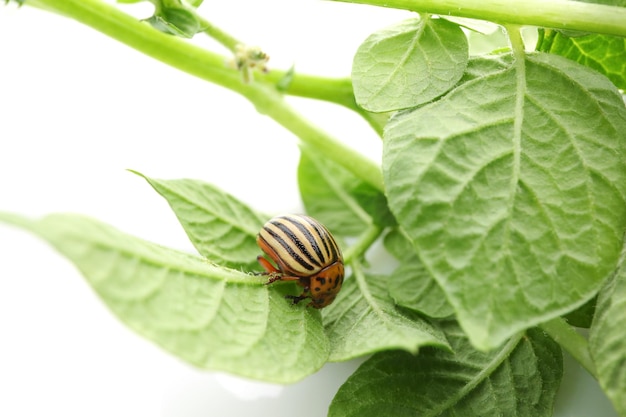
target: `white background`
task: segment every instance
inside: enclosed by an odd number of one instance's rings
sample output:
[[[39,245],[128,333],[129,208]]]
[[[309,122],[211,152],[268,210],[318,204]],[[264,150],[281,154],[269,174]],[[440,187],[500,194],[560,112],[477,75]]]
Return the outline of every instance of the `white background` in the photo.
[[[156,178],[199,178],[217,185],[256,208],[269,213],[301,211],[295,175],[298,157],[296,138],[269,119],[257,114],[250,104],[237,95],[170,68],[73,21],[38,10],[0,6],[0,209],[36,217],[60,210],[88,214],[145,239],[184,250],[194,250],[165,202],[143,180],[124,170],[131,168]],[[334,393],[360,362],[327,365],[321,372],[289,387],[269,386],[193,369],[127,329],[110,314],[69,262],[27,233],[0,224],[0,416],[225,416],[324,416]],[[332,76],[349,75],[353,52],[370,32],[410,16],[405,12],[322,1],[284,0],[221,2],[207,0],[200,10],[205,17],[247,43],[260,46],[271,55],[270,67],[286,69],[294,63],[299,72]],[[380,154],[380,141],[360,118],[337,106],[303,100],[291,100],[303,113],[341,140],[377,161]],[[576,364],[568,369],[558,412],[561,417],[613,416],[600,392],[585,388],[585,374]],[[152,11],[147,3],[123,8],[139,17],[148,17]],[[199,35],[193,40],[225,53],[221,48]]]

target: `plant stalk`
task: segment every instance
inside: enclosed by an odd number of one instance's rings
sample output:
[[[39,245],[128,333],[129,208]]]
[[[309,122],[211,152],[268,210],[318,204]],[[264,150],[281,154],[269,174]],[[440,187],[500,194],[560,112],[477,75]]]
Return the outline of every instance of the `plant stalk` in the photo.
[[[544,27],[557,29],[574,30],[626,37],[626,8],[622,7],[565,0],[485,0],[481,1],[463,0],[331,0],[343,2],[363,4],[384,7],[409,10],[421,13],[429,13],[444,16],[453,16],[488,20],[502,25],[513,24]]]
[[[344,253],[344,262],[348,264],[358,260],[376,240],[380,236],[384,229],[378,225],[372,224],[361,234],[354,245],[350,246],[348,250]]]
[[[190,74],[229,89],[240,94],[253,103],[259,113],[267,115],[300,138],[301,141],[312,146],[325,157],[337,163],[379,190],[383,190],[382,174],[379,166],[334,138],[301,116],[294,108],[287,104],[282,95],[275,86],[265,82],[243,83],[239,71],[227,67],[223,56],[206,50],[179,38],[161,32],[108,4],[100,0],[28,0],[27,4],[49,10],[73,19],[105,34],[151,57]]]
[[[578,362],[597,380],[595,365],[589,353],[587,340],[563,319],[559,317],[544,323],[538,326],[543,330],[575,359]]]
[[[201,23],[202,31],[209,36],[217,41],[232,52],[236,50],[237,45],[243,43],[213,24],[209,21],[195,14]]]

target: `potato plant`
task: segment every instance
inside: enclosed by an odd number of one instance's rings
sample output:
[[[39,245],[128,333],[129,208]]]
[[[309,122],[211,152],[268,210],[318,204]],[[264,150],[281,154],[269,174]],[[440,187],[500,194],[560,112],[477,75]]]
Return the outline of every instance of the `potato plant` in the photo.
[[[274,383],[291,384],[319,370],[326,363],[369,357],[339,389],[328,410],[328,416],[551,416],[562,376],[562,349],[572,355],[599,383],[620,416],[626,416],[626,276],[623,260],[626,220],[626,4],[623,0],[582,2],[560,0],[498,1],[352,0],[348,2],[415,11],[411,18],[371,33],[354,53],[351,77],[336,79],[270,67],[266,51],[239,40],[202,15],[201,0],[153,0],[154,14],[140,20],[124,12],[125,4],[112,5],[98,0],[21,0],[22,7],[38,7],[74,19],[170,66],[239,94],[299,139],[301,154],[296,177],[306,212],[324,224],[341,243],[349,272],[335,303],[319,311],[284,299],[299,292],[294,283],[268,285],[256,258],[260,253],[255,237],[270,216],[235,198],[232,194],[200,179],[160,179],[132,170],[167,201],[198,253],[191,254],[152,243],[89,217],[58,213],[34,220],[18,213],[0,212],[0,221],[35,233],[73,262],[103,301],[122,322],[172,354],[196,366]],[[306,97],[344,106],[360,115],[382,139],[383,157],[377,165],[296,112],[285,96]],[[389,274],[374,272],[364,256],[377,240],[399,262]],[[205,34],[231,51],[228,57],[188,41]],[[588,339],[575,330],[588,327]]]

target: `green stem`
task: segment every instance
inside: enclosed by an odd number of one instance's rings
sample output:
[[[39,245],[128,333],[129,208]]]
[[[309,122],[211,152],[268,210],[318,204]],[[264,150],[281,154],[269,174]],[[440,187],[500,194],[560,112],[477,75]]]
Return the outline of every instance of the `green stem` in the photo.
[[[205,19],[196,14],[196,16],[201,25],[203,32],[217,41],[232,52],[235,52],[237,44],[238,45],[243,43],[241,42],[229,34]]]
[[[330,78],[298,73],[296,71],[284,92],[295,96],[311,98],[332,102],[350,108],[356,111],[357,107],[355,103],[351,81],[349,78]],[[273,84],[276,84],[288,75],[286,71],[276,70],[272,70],[266,74],[258,74],[255,79]]]
[[[332,78],[295,73],[292,77],[287,88],[282,91],[291,95],[326,101],[338,104],[360,113],[366,120],[370,121],[369,117],[370,113],[357,106],[354,97],[352,85],[350,78]],[[195,9],[191,8],[197,19],[200,21],[203,28],[203,32],[217,41],[232,52],[236,52],[236,46],[245,44],[240,41],[196,13]],[[287,71],[281,70],[274,70],[266,74],[257,74],[257,79],[276,85],[287,76]],[[382,136],[382,126],[375,123],[372,125],[378,133]]]
[[[524,111],[526,95],[525,93],[527,89],[525,52],[523,40],[521,34],[520,27],[516,25],[505,26],[515,58],[514,62],[516,81],[515,106],[515,114],[512,138],[513,151],[512,174],[510,180],[510,190],[517,190],[520,178],[522,147],[522,132],[523,128],[522,123],[524,119]],[[513,211],[515,192],[511,192],[511,196],[509,200],[509,210]]]
[[[286,103],[281,93],[276,90],[275,86],[264,82],[243,83],[239,72],[226,66],[224,57],[196,46],[179,38],[162,33],[126,14],[114,7],[99,0],[29,0],[28,4],[47,9],[76,20],[117,40],[145,54],[183,71],[241,94],[254,104],[259,113],[267,115],[300,138],[301,141],[312,146],[325,157],[337,163],[379,190],[383,190],[382,174],[379,166],[337,140],[304,118]]]
[[[357,105],[354,96],[351,78],[332,78],[301,74],[296,72],[284,92],[290,95],[326,101],[338,104],[356,112],[364,118],[377,133],[381,137],[389,114],[376,114],[368,112]],[[259,74],[256,78],[260,81],[266,81],[276,85],[286,75],[286,71],[272,70],[266,75]]]
[[[282,91],[290,95],[330,102],[341,105],[360,114],[381,137],[388,117],[371,113],[361,108],[356,103],[350,78],[332,78],[296,73],[295,72],[287,88]],[[196,14],[206,34],[216,40],[225,47],[234,53],[237,46],[243,43],[222,30],[207,20]],[[281,70],[273,70],[266,74],[257,74],[257,79],[276,85],[287,75],[287,71]]]
[[[384,190],[382,175],[380,167],[333,138],[323,131],[303,118],[281,98],[277,100],[276,94],[270,95],[268,91],[262,96],[248,97],[256,106],[259,112],[267,115],[298,136],[302,141],[311,146],[327,158],[333,161],[380,191]]]
[[[345,253],[344,260],[346,264],[353,262],[358,260],[376,240],[380,236],[384,229],[382,227],[372,224],[361,234],[354,245],[350,246],[348,250]]]
[[[513,1],[491,0],[476,1],[468,0],[332,0],[344,2],[364,4],[436,14],[444,16],[456,16],[486,20],[501,24],[515,24],[591,32],[626,37],[626,8],[622,7],[563,0],[519,0]]]
[[[523,40],[521,33],[521,27],[518,25],[514,25],[506,24],[505,28],[510,41],[512,50],[515,56],[516,60],[524,60],[525,56],[525,48]]]
[[[556,318],[538,326],[543,330],[576,360],[596,379],[596,371],[594,363],[589,353],[587,340],[582,336],[562,318]]]

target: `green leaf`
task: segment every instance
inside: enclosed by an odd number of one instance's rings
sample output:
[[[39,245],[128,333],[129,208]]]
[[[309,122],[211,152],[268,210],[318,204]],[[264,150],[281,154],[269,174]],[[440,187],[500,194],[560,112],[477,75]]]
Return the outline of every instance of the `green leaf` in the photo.
[[[247,271],[259,268],[256,258],[261,252],[256,243],[256,236],[263,225],[269,218],[254,211],[231,195],[203,181],[187,179],[171,180],[165,180],[153,179],[135,171],[131,171],[145,179],[159,194],[165,198],[176,215],[192,243],[201,255],[205,256],[212,261],[222,265]]]
[[[117,0],[117,3],[129,4],[142,2],[145,1],[157,4],[158,5],[163,5],[179,7],[183,7],[181,0],[167,0],[163,1],[155,0]],[[202,4],[203,0],[186,0],[185,3],[195,8],[199,7]]]
[[[307,147],[303,147],[298,168],[298,182],[302,200],[307,213],[320,221],[335,234],[346,236],[355,236],[361,233],[372,221],[369,215],[359,204],[351,191],[363,184],[353,174]]]
[[[428,272],[416,256],[410,260],[403,263],[393,271],[390,277],[388,291],[395,303],[401,306],[421,313],[427,316],[435,318],[443,318],[451,316],[454,312],[454,310],[447,300],[445,294],[441,288]]]
[[[582,36],[569,36],[559,31],[546,29],[542,29],[540,33],[540,40],[537,46],[537,50],[563,56],[595,70],[605,75],[620,89],[626,89],[626,38],[614,36],[594,34],[589,34]]]
[[[309,308],[291,305],[284,297],[286,291],[293,288],[288,285],[263,286],[265,279],[215,265],[201,258],[160,246],[123,233],[106,224],[82,216],[57,214],[35,221],[0,213],[0,220],[27,229],[43,238],[75,264],[112,312],[133,329],[183,360],[202,368],[229,372],[246,377],[279,383],[291,383],[317,371],[327,360],[329,349],[328,341],[323,331],[319,312]]]
[[[191,38],[200,31],[200,26],[193,14],[186,10],[182,9],[167,9],[158,14],[156,14],[145,20],[148,23],[161,32],[186,38]]]
[[[360,234],[366,227],[372,223],[382,227],[393,226],[396,222],[388,206],[387,199],[383,193],[368,183],[361,180],[344,168],[322,156],[310,148],[303,146],[298,171],[298,179],[301,196],[308,213],[320,220],[336,234],[346,236],[354,236]]]
[[[355,96],[358,104],[365,109],[374,112],[383,112],[413,107],[432,100],[452,88],[463,74],[468,61],[468,46],[466,37],[458,25],[442,19],[423,18],[407,20],[377,32],[368,37],[358,49],[353,61],[352,76]]]
[[[587,3],[600,4],[613,6],[617,6],[626,7],[626,0],[575,0]]]
[[[459,82],[458,85],[474,80],[490,76],[497,72],[504,71],[511,67],[513,60],[512,54],[500,54],[498,55],[493,55],[485,57],[479,57],[470,59],[465,72]]]
[[[580,307],[573,311],[563,316],[569,325],[576,327],[583,328],[590,328],[595,312],[597,301],[597,297],[594,297]]]
[[[295,75],[295,67],[293,64],[285,73],[276,83],[276,89],[281,92],[287,92],[291,86],[293,82]]]
[[[447,300],[444,292],[426,269],[416,254],[410,242],[398,229],[385,236],[384,243],[388,251],[396,256],[400,260],[400,264],[390,275],[388,286],[389,294],[396,304],[434,318],[444,318],[452,315],[454,310]]]
[[[494,53],[494,51],[510,50],[510,41],[507,35],[506,31],[502,30],[502,26],[490,21],[473,19],[454,16],[439,16],[442,18],[450,21],[465,29],[465,33],[468,41],[469,49],[469,57]]]
[[[509,47],[509,40],[504,31],[499,28],[487,34],[479,33],[471,30],[467,35],[469,46],[469,51],[470,55],[479,55],[491,53],[497,50],[501,50]]]
[[[384,238],[384,245],[386,250],[397,259],[401,261],[413,258],[417,254],[409,239],[406,237],[401,229],[397,228],[387,233]]]
[[[336,301],[324,310],[324,319],[325,329],[330,341],[331,350],[330,361],[342,361],[388,349],[403,349],[416,354],[420,346],[429,346],[448,347],[445,337],[441,331],[430,323],[414,314],[397,309],[387,293],[387,276],[365,274],[357,267],[353,266],[354,275],[345,281]]]
[[[162,32],[186,38],[192,38],[194,35],[202,30],[201,23],[198,17],[192,9],[188,9],[178,0],[157,0],[155,3],[155,11],[154,15],[145,20],[149,23],[156,29]]]
[[[495,417],[507,416],[526,417],[552,417],[554,401],[562,375],[562,358],[559,346],[540,331],[531,329],[525,337],[518,337],[488,354],[475,351],[463,336],[461,331],[452,324],[447,324],[447,331],[454,353],[436,349],[422,349],[417,357],[402,351],[378,353],[361,365],[339,390],[330,406],[328,417],[432,416]]]
[[[397,223],[389,208],[387,199],[384,194],[371,185],[365,182],[359,182],[350,192],[359,204],[371,217],[374,223],[375,224],[381,227],[391,227],[396,225]]]
[[[626,270],[622,264],[617,272],[601,291],[599,295],[596,313],[590,332],[589,343],[590,352],[596,366],[598,380],[604,391],[611,400],[620,416],[626,416],[626,339],[623,334],[626,327]]]
[[[588,301],[615,267],[621,249],[622,233],[626,226],[626,165],[625,152],[626,110],[620,94],[606,78],[569,60],[554,55],[536,54],[514,64],[509,68],[466,82],[438,101],[415,110],[398,114],[388,125],[384,140],[383,172],[391,208],[417,250],[420,258],[446,293],[472,343],[479,349],[494,348],[516,332],[568,312]]]

